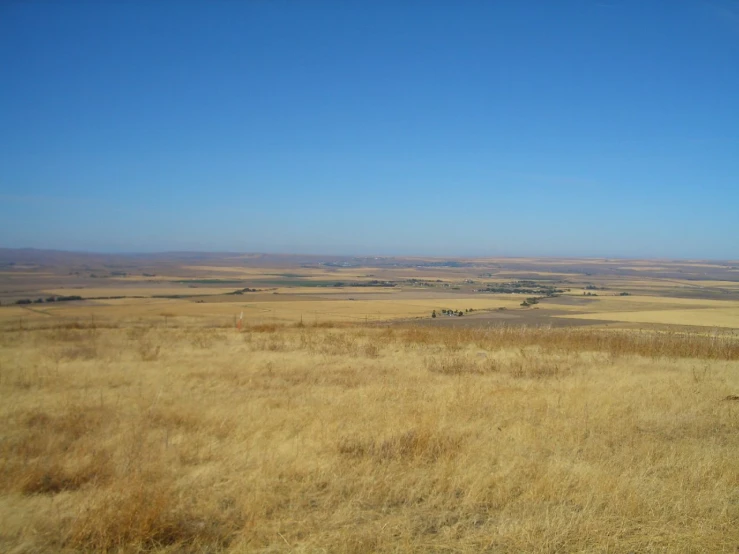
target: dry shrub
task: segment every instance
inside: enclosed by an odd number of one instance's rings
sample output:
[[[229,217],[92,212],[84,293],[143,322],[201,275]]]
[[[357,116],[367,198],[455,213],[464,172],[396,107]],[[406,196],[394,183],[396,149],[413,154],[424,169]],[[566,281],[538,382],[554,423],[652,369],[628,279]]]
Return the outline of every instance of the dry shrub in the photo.
[[[352,437],[344,437],[339,441],[338,450],[342,455],[358,458],[369,458],[377,462],[401,461],[426,462],[433,462],[445,458],[452,458],[457,455],[463,442],[462,437],[444,433],[434,432],[428,429],[412,429],[381,440],[366,439],[362,440]]]
[[[142,361],[154,361],[158,359],[161,350],[161,346],[150,341],[144,341],[139,342],[138,348],[138,352],[140,357]]]
[[[127,329],[126,334],[128,340],[135,345],[135,350],[141,360],[147,362],[158,359],[161,349],[161,345],[157,343],[152,332],[153,327],[149,326],[137,326]]]
[[[26,420],[27,427],[32,431],[47,434],[64,448],[72,442],[95,432],[111,420],[110,410],[103,406],[95,406],[73,405],[61,414],[52,416],[42,411],[30,414]]]
[[[283,327],[277,324],[273,323],[266,323],[262,324],[257,324],[251,325],[246,328],[247,331],[257,333],[275,333]]]
[[[401,342],[409,344],[422,345],[437,343],[441,342],[438,330],[426,327],[414,326],[412,327],[405,328],[398,332],[397,337]]]
[[[19,490],[25,494],[54,494],[64,491],[76,490],[87,484],[98,485],[109,480],[114,474],[112,461],[109,453],[99,450],[94,450],[87,454],[77,455],[74,460],[64,460],[54,455],[39,458],[27,465],[19,479]]]
[[[481,375],[493,373],[504,373],[516,378],[532,378],[536,379],[554,377],[559,377],[570,374],[575,366],[575,362],[572,357],[559,355],[545,355],[539,352],[529,352],[521,348],[515,356],[501,358],[489,357],[484,353],[478,353],[477,357],[455,351],[443,353],[425,358],[426,369],[430,372],[445,375]]]
[[[397,334],[396,329],[391,327],[386,327],[380,331],[380,332],[377,336],[380,341],[384,344],[390,344],[396,341],[398,337],[397,338]]]
[[[67,361],[80,360],[92,360],[98,357],[98,350],[97,346],[93,341],[88,343],[83,343],[71,346],[63,350],[61,358]]]
[[[442,354],[426,358],[425,363],[426,367],[430,372],[447,375],[476,374],[482,374],[495,369],[491,363],[484,364],[477,360],[472,359],[462,354],[455,353],[453,354]]]
[[[136,341],[140,340],[148,335],[152,331],[152,326],[135,326],[129,327],[126,331],[126,337],[131,341]]]
[[[315,321],[309,325],[314,328],[329,329],[337,328],[343,326],[338,323],[333,321]]]
[[[279,352],[298,350],[303,350],[316,354],[322,354],[326,356],[338,356],[347,355],[352,356],[363,355],[370,358],[378,357],[381,349],[380,340],[373,335],[368,341],[362,344],[362,333],[355,333],[344,330],[322,332],[322,328],[336,328],[337,324],[332,323],[324,325],[310,325],[281,327],[274,325],[259,327],[260,331],[256,333],[244,333],[244,343],[251,345],[251,350]]]
[[[364,355],[369,358],[378,358],[380,354],[380,346],[374,342],[368,342],[363,346],[362,351]]]
[[[58,361],[63,360],[69,361],[76,360],[90,360],[98,357],[98,331],[93,328],[82,328],[75,326],[62,325],[35,334],[35,341],[39,348],[43,348],[48,353],[50,349],[49,342],[58,344],[53,347],[51,356]]]
[[[161,427],[169,429],[184,429],[192,431],[197,429],[201,422],[194,414],[179,407],[167,406],[168,407],[158,406],[151,406],[146,413],[146,418],[149,425],[156,427]]]
[[[221,381],[237,387],[243,386],[249,383],[252,375],[244,372],[227,369],[220,369],[217,371],[210,370],[204,371],[195,371],[187,374],[187,378],[197,381],[201,387],[205,385],[211,385],[217,382]]]
[[[202,551],[205,544],[208,550],[226,546],[233,538],[237,518],[233,516],[230,520],[206,518],[181,500],[171,480],[162,475],[156,473],[140,475],[100,490],[88,497],[68,526],[62,542],[68,548],[104,552],[113,550],[146,551],[172,546],[179,551]]]
[[[315,339],[315,334],[305,331],[300,332],[299,345],[300,349],[305,350],[312,352],[315,352],[317,343]]]
[[[603,352],[614,356],[637,355],[655,359],[664,358],[697,358],[717,360],[739,360],[739,338],[732,335],[715,333],[703,334],[682,332],[594,330],[573,328],[555,329],[548,327],[502,326],[482,328],[406,327],[399,332],[399,339],[408,344],[421,345],[442,345],[450,351],[456,351],[466,346],[474,346],[487,350],[499,350],[505,348],[521,348],[537,346],[547,352],[565,353],[572,352]]]
[[[558,377],[569,374],[572,370],[572,366],[563,361],[549,358],[536,358],[532,359],[523,357],[506,364],[501,364],[499,367],[500,371],[508,373],[512,376],[518,378],[532,378],[536,379],[545,378]]]
[[[67,376],[59,371],[59,364],[64,359],[62,351],[51,349],[43,354],[53,362],[51,365],[43,362],[26,365],[22,364],[0,367],[0,387],[6,385],[19,390],[43,389],[56,390],[68,382]]]
[[[84,337],[88,337],[95,334],[97,330],[102,329],[118,328],[117,324],[106,323],[102,325],[92,320],[84,321],[54,321],[50,323],[38,322],[34,323],[32,327],[25,329],[27,331],[38,332],[37,336],[45,341],[51,340],[57,342],[75,342]]]
[[[252,337],[247,341],[251,344],[251,348],[256,351],[263,351],[280,352],[290,350],[290,344],[288,343],[284,334],[268,334],[263,336]]]
[[[22,338],[26,336],[26,333],[21,331],[15,330],[0,330],[0,347],[7,348],[13,347],[13,346],[17,347],[19,344]]]
[[[331,333],[324,336],[322,341],[318,346],[317,351],[328,356],[337,356],[346,355],[355,356],[358,352],[358,345],[354,336],[343,333]]]
[[[191,333],[190,336],[191,342],[195,347],[203,349],[209,349],[214,345],[215,339],[213,332],[209,330],[201,329]]]
[[[109,456],[98,449],[90,449],[86,439],[92,435],[96,435],[110,419],[110,413],[106,408],[96,407],[74,406],[62,414],[52,416],[40,410],[25,416],[24,432],[11,435],[0,443],[0,457],[3,461],[0,477],[0,487],[5,490],[18,490],[26,494],[41,493],[54,493],[63,490],[74,490],[91,481],[98,481],[110,477],[111,469]]]
[[[41,341],[46,341],[48,340],[56,342],[78,342],[88,336],[84,333],[81,333],[80,330],[74,327],[71,328],[67,326],[61,326],[50,329],[47,333],[39,334],[38,337]]]

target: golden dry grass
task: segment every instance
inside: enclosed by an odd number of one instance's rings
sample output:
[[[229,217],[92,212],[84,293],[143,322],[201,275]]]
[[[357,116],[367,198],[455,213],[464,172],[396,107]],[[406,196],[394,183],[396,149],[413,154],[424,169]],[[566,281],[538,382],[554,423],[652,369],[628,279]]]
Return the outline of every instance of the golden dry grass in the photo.
[[[84,298],[131,297],[143,297],[184,295],[209,295],[228,294],[237,289],[237,285],[226,287],[199,286],[195,285],[191,286],[184,285],[178,286],[167,285],[159,287],[151,286],[145,287],[129,285],[127,286],[95,287],[63,288],[52,288],[42,291],[41,295],[78,295]]]
[[[556,316],[573,319],[596,320],[635,323],[699,326],[739,329],[739,302],[730,300],[694,299],[634,295],[636,296],[600,296],[583,299],[584,303],[567,305],[554,298],[549,304],[564,312],[568,311],[587,312],[569,315],[565,313]]]
[[[511,328],[473,329],[356,327],[326,322],[320,326],[249,325],[241,334],[227,328],[182,328],[144,322],[133,325],[56,324],[48,321],[0,333],[0,522],[0,550],[7,552],[67,551],[112,552],[525,552],[735,552],[739,540],[739,344],[733,336]]]
[[[680,309],[672,310],[668,309],[658,310],[645,310],[622,312],[600,312],[588,314],[557,316],[574,319],[590,319],[620,322],[697,326],[710,327],[720,327],[734,329],[739,329],[739,307],[733,308]]]
[[[598,312],[646,311],[686,309],[725,308],[739,309],[739,301],[733,300],[720,300],[666,297],[642,295],[624,296],[602,296],[584,298],[587,303],[571,305],[558,304],[559,299],[545,300],[559,309]],[[583,290],[574,295],[574,297],[581,298]]]
[[[226,296],[217,302],[198,302],[199,298],[185,299],[155,298],[131,298],[96,300],[84,304],[74,303],[35,304],[27,306],[3,306],[0,310],[0,325],[18,325],[18,320],[69,319],[110,319],[153,318],[165,314],[181,318],[221,318],[222,322],[229,323],[242,312],[245,320],[254,323],[277,322],[287,323],[333,321],[377,322],[394,319],[417,318],[429,318],[433,310],[439,311],[443,309],[463,310],[467,309],[480,310],[493,309],[501,307],[518,308],[522,298],[472,297],[463,295],[411,293],[353,293],[347,290],[343,293],[354,299],[334,298],[338,294],[330,291],[323,297],[318,294],[325,294],[314,290],[311,296],[280,294],[250,294]],[[198,294],[202,289],[189,289],[191,294]],[[128,294],[134,296],[136,289],[130,288]]]

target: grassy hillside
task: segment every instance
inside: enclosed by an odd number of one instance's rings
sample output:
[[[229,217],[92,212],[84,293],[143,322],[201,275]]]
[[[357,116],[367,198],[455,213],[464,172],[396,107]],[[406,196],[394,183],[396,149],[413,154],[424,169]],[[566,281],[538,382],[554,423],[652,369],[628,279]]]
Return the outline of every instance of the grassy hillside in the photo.
[[[0,549],[6,552],[56,551],[165,552],[482,552],[659,552],[734,551],[739,543],[739,344],[735,336],[575,329],[318,326],[251,326],[238,333],[232,328],[188,328],[138,323],[122,327],[45,323],[0,332]]]

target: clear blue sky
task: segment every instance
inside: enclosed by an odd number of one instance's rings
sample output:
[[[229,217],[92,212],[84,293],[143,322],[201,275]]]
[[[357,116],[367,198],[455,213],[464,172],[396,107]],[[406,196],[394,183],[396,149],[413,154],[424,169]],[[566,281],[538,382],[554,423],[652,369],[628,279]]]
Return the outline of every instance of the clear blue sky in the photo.
[[[739,258],[739,4],[736,0],[650,1],[355,1],[283,0],[168,2],[163,0],[69,1],[3,0],[0,4],[0,246],[105,251],[210,250],[365,254],[601,256]]]

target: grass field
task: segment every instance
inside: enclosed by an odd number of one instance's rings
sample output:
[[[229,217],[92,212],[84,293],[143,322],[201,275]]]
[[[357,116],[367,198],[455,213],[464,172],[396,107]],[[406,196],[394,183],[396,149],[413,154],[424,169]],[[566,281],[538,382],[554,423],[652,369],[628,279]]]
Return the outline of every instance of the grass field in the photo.
[[[255,323],[289,323],[327,321],[382,321],[402,319],[430,319],[432,311],[439,313],[442,309],[473,310],[475,318],[484,317],[484,313],[504,309],[510,314],[522,314],[527,311],[519,306],[527,295],[489,295],[396,290],[368,292],[364,289],[343,288],[318,291],[297,287],[293,289],[277,289],[277,294],[269,292],[237,295],[223,294],[232,290],[202,288],[186,289],[193,296],[189,298],[162,298],[165,292],[157,291],[158,297],[138,297],[141,292],[131,287],[126,298],[0,307],[0,325],[17,325],[21,322],[40,319],[118,321],[166,316],[202,319],[205,324],[231,325],[242,312],[245,321]],[[739,329],[739,301],[674,298],[653,296],[601,296],[597,297],[567,296],[544,300],[525,315],[530,324],[557,323],[550,318],[579,322],[599,321]],[[545,308],[547,316],[540,319],[535,318],[537,308]],[[99,297],[104,290],[92,290],[87,293],[94,298]],[[168,287],[167,292],[173,295],[184,291]]]
[[[162,287],[128,286],[65,288],[50,288],[43,291],[44,295],[79,295],[85,298],[126,297],[186,296],[227,294],[236,290],[237,286],[199,286],[195,285],[189,286],[185,285],[177,286],[167,285]]]
[[[117,326],[61,325],[45,320],[24,329],[0,333],[0,386],[3,439],[0,446],[0,548],[5,552],[207,552],[586,552],[735,552],[739,537],[739,341],[730,336],[617,331],[508,328],[483,329],[248,325],[241,333],[231,328],[182,328],[161,323]]]
[[[227,297],[218,302],[200,303],[190,300],[159,298],[145,299],[133,298],[102,300],[91,303],[76,303],[23,307],[6,307],[0,312],[6,325],[18,325],[19,321],[60,318],[67,321],[85,320],[114,321],[129,320],[138,318],[177,317],[201,318],[207,324],[233,324],[235,318],[243,313],[244,321],[258,323],[276,322],[289,323],[327,321],[381,321],[410,318],[429,318],[433,310],[449,309],[460,310],[484,310],[502,307],[518,308],[521,300],[474,298],[465,297],[428,299],[396,299],[386,296],[364,298],[358,294],[356,300],[336,300],[322,297],[308,298],[298,295],[273,300],[274,296],[258,297],[246,295]]]
[[[120,259],[90,259],[81,267],[52,265],[26,263],[0,272],[0,325],[18,325],[38,319],[117,321],[169,317],[199,320],[204,324],[230,325],[242,312],[245,320],[255,324],[336,321],[372,322],[406,319],[428,319],[435,309],[474,310],[476,320],[485,318],[484,313],[504,309],[524,324],[582,324],[634,326],[672,325],[732,329],[739,329],[739,278],[734,278],[730,265],[695,262],[532,259],[474,259],[448,263],[420,258],[401,260],[386,259],[348,260],[352,267],[322,265],[315,261],[290,265],[291,257],[229,256],[213,259],[209,264],[147,258],[142,262]],[[522,279],[566,291],[558,298],[544,298],[524,316],[521,304],[528,294],[489,294],[479,290]],[[80,295],[88,301],[63,303],[37,303],[51,295]],[[393,284],[389,287],[353,285],[372,282]],[[23,306],[11,305],[24,297],[34,303]],[[247,293],[231,294],[245,288],[253,289]]]
[[[684,309],[639,310],[624,312],[613,311],[560,317],[583,320],[593,319],[620,322],[674,325],[683,325],[739,329],[739,307],[726,308]]]
[[[682,325],[739,329],[739,302],[718,300],[640,296],[617,297],[600,297],[592,299],[588,298],[586,304],[557,306],[563,310],[576,310],[581,313],[573,315],[558,315],[558,317],[580,320],[601,320],[619,322],[672,325]]]
[[[447,267],[432,260],[372,260],[361,267],[305,267],[280,256],[262,267],[263,256],[198,263],[149,259],[129,267],[119,260],[85,258],[82,267],[26,264],[0,274],[0,552],[736,552],[739,541],[739,301],[725,265],[587,260],[474,260]],[[520,304],[532,294],[484,293],[479,288],[522,280],[524,289],[551,285],[565,291],[527,307]],[[388,280],[394,287],[314,286],[339,281],[348,284]],[[83,301],[37,302],[48,294],[83,296]],[[442,308],[464,312],[462,317],[441,316]]]

